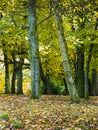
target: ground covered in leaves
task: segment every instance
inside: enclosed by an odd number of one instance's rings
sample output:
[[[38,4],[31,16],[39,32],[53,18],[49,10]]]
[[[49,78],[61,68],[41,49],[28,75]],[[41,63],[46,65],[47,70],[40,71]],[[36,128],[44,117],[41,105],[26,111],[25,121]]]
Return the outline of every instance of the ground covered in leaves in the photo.
[[[23,95],[8,95],[0,94],[0,130],[98,130],[98,97],[90,97],[90,100],[86,100],[82,99],[81,100],[80,104],[72,104],[69,97],[67,96],[45,96],[47,95],[41,96],[42,97],[38,100],[32,100],[28,97]]]

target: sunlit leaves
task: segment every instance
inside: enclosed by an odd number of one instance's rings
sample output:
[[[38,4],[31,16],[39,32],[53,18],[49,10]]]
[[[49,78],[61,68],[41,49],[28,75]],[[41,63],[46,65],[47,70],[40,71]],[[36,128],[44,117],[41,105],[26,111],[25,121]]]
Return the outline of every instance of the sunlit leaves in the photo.
[[[84,44],[84,47],[85,55],[89,54],[88,53],[88,49],[90,44],[94,44],[94,49],[92,61],[91,63],[93,67],[98,68],[97,62],[98,60],[97,56],[98,46],[97,48],[98,42],[98,30],[95,30],[96,19],[98,15],[97,8],[97,4],[98,4],[97,0],[93,1],[89,0],[82,0],[84,1],[76,0],[77,1],[71,0],[62,0],[60,1],[58,0],[59,4],[60,11],[63,21],[64,32],[66,40],[68,44],[70,59],[73,67],[73,65],[72,61],[74,60],[74,52],[77,46],[81,46],[81,44]],[[27,19],[28,15],[28,0],[0,0],[0,13],[1,11],[3,16],[0,20],[0,47],[2,47],[2,49],[5,49],[7,54],[10,60],[11,59],[12,60],[11,54],[13,51],[18,59],[20,56],[24,58],[28,58],[28,23]],[[63,73],[62,60],[60,55],[60,51],[58,41],[56,40],[57,36],[56,30],[54,22],[54,15],[50,15],[54,13],[51,0],[37,0],[37,30],[39,46],[40,55],[43,69],[45,74],[48,72],[50,75],[52,80],[57,79],[57,77],[62,78]],[[48,16],[52,16],[47,19],[44,19],[48,17]],[[83,29],[81,26],[83,22]],[[84,57],[87,58],[86,56]]]
[[[28,56],[27,57],[28,50],[27,52],[28,44],[28,40],[25,39],[25,38],[28,34],[27,35],[27,30],[23,30],[22,27],[25,23],[25,27],[27,23],[27,18],[26,16],[26,20],[24,20],[24,16],[26,15],[27,17],[27,13],[28,12],[25,12],[27,8],[27,6],[25,9],[23,5],[21,5],[25,2],[23,1],[21,1],[21,3],[18,1],[11,0],[7,2],[6,1],[2,2],[0,1],[1,3],[0,7],[4,7],[3,6],[2,4],[5,3],[5,5],[4,5],[6,8],[0,10],[2,11],[6,14],[2,16],[4,17],[0,20],[0,37],[1,35],[0,43],[1,45],[5,44],[5,45],[4,49],[5,47],[7,51],[11,56],[12,51],[18,55],[21,55],[21,51],[23,56],[27,58]],[[25,7],[27,5],[27,1],[26,3]]]

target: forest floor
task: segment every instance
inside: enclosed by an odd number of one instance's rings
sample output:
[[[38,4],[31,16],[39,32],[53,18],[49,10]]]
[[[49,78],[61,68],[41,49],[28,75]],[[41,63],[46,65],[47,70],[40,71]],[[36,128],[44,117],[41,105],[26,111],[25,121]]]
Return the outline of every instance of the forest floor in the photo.
[[[38,100],[31,100],[30,97],[29,97],[22,95],[10,95],[0,94],[0,130],[98,130],[98,96],[92,97],[88,100],[81,99],[81,100],[80,104],[72,104],[70,100],[69,96],[54,96],[44,95]]]

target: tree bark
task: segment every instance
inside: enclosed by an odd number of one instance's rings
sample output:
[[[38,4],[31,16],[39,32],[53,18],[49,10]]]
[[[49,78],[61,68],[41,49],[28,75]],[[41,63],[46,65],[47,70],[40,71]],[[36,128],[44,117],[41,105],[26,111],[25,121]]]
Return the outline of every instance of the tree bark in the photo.
[[[90,93],[94,96],[98,96],[98,73],[96,69],[94,67],[92,70],[92,79],[91,92],[93,93]],[[98,30],[98,18],[96,18],[96,21],[95,30]]]
[[[76,73],[77,76],[77,84],[76,84],[79,96],[82,98],[84,97],[84,45],[79,46],[81,47],[77,47],[77,72],[76,70],[77,74]]]
[[[93,96],[98,96],[98,74],[95,68],[94,70],[93,68],[92,73],[92,92]]]
[[[6,94],[10,93],[10,82],[9,69],[8,58],[6,53],[4,51],[4,58],[5,72],[5,92]]]
[[[11,93],[14,94],[15,92],[15,87],[16,75],[16,64],[17,66],[16,61],[15,53],[12,52],[11,54],[13,62],[13,73],[11,83]]]
[[[68,93],[69,95],[68,90],[65,78],[63,78],[64,86],[65,88],[64,95],[68,95]]]
[[[19,68],[17,71],[17,94],[23,94],[22,85],[22,76],[23,78],[22,68]]]
[[[23,94],[22,83],[23,73],[22,72],[22,68],[24,61],[23,59],[20,59],[19,63],[18,61],[17,72],[17,94]]]
[[[52,84],[49,77],[49,74],[45,75],[43,71],[42,65],[41,64],[41,60],[40,63],[40,73],[41,79],[45,87],[45,93],[50,95],[51,93],[52,95],[52,87],[51,89],[52,85]]]
[[[12,78],[11,85],[11,94],[15,94],[15,85],[16,75],[16,71],[14,67]]]
[[[68,52],[67,44],[65,38],[64,39],[65,35],[64,37],[64,31],[63,29],[61,16],[58,5],[57,0],[53,0],[54,9],[55,13],[55,20],[56,26],[58,33],[58,37],[60,45],[61,54],[62,56],[64,69],[65,77],[69,93],[71,97],[72,101],[77,103],[81,100],[80,99],[78,95],[74,80],[71,68],[69,61]]]
[[[48,74],[46,74],[46,82],[47,80],[46,85],[46,93],[50,95],[52,94],[52,84],[50,80],[50,75]]]
[[[89,50],[88,58],[87,59],[86,63],[85,76],[85,84],[84,97],[85,99],[89,99],[89,80],[88,79],[89,67],[92,55],[93,48],[93,44],[91,44]]]
[[[39,56],[38,43],[36,29],[36,0],[29,0],[28,7],[29,7],[28,10],[29,15],[28,16],[29,28],[28,33],[29,31],[30,48],[30,58],[31,74],[31,90],[32,88],[31,93],[31,98],[36,99],[40,98],[39,97],[39,93],[40,79],[39,63]]]

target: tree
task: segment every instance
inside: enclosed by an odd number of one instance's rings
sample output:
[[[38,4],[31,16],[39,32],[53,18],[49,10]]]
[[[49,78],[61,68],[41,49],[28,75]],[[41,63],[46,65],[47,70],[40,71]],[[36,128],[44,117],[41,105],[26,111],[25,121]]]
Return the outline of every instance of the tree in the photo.
[[[68,14],[70,18],[70,22],[72,23],[72,27],[74,35],[76,38],[77,43],[76,50],[77,56],[76,72],[76,76],[77,82],[76,82],[78,90],[79,95],[80,97],[84,97],[85,95],[86,99],[88,97],[89,98],[88,92],[87,91],[89,90],[86,85],[88,81],[87,81],[89,76],[88,72],[90,65],[91,55],[93,54],[89,54],[89,52],[92,53],[92,49],[90,47],[92,41],[92,45],[93,43],[94,38],[93,35],[95,35],[95,33],[94,31],[91,36],[91,33],[93,29],[93,25],[95,21],[94,19],[96,11],[96,1],[90,1],[92,0],[85,1],[87,0],[80,1],[82,0],[76,1],[70,0],[70,4],[69,9],[70,13]],[[85,59],[87,58],[88,56],[88,58],[85,63]],[[91,51],[88,51],[88,49],[89,47]],[[86,97],[86,93],[87,93],[87,97]],[[87,53],[86,54],[86,55],[83,54]],[[86,70],[85,68],[86,65]],[[93,37],[93,41],[92,38]],[[85,79],[85,83],[84,81]]]
[[[85,91],[84,95],[85,99],[89,99],[89,81],[88,77],[89,69],[90,65],[89,67],[90,63],[90,60],[91,62],[93,48],[93,44],[91,44],[89,48],[89,52],[88,57],[86,63],[85,76],[85,89],[84,93]]]
[[[15,53],[11,53],[12,57],[13,65],[13,72],[12,73],[14,74],[12,74],[11,87],[11,93],[14,94],[15,92],[15,87],[16,75],[16,64]]]
[[[39,94],[40,78],[39,63],[39,56],[38,43],[37,39],[36,24],[36,0],[29,0],[28,7],[29,5],[29,11],[28,9],[29,13],[28,19],[29,25],[29,32],[30,48],[30,58],[31,74],[31,85],[32,89],[31,94],[31,98],[37,99],[38,97],[39,99]]]
[[[64,38],[64,31],[62,25],[62,21],[61,16],[58,5],[57,0],[53,0],[54,9],[55,13],[55,21],[58,33],[58,37],[60,44],[61,53],[63,62],[65,77],[67,84],[67,88],[68,86],[69,93],[73,102],[78,102],[80,101],[76,88],[72,73],[71,67],[69,61],[68,52],[67,43],[65,39]]]
[[[5,60],[6,59],[8,59],[8,66],[11,71],[13,67],[13,72],[11,80],[11,93],[15,93],[15,82],[17,77],[17,93],[22,93],[22,66],[20,65],[24,59],[24,58],[28,58],[28,47],[27,43],[28,43],[26,39],[27,33],[22,27],[25,23],[26,26],[27,22],[27,15],[25,11],[23,11],[27,9],[26,5],[24,5],[24,3],[27,4],[27,2],[23,1],[20,3],[16,1],[9,1],[9,6],[11,3],[12,7],[8,6],[8,2],[6,1],[4,1],[4,5],[3,6],[1,1],[0,4],[0,13],[1,11],[3,16],[0,20],[0,37],[0,42],[1,46],[0,46],[2,50],[5,50],[6,47],[6,53],[4,53]],[[4,49],[2,49],[3,47],[3,40],[6,43],[4,47]],[[14,54],[15,58],[13,58],[12,53]],[[17,6],[19,6],[18,10],[16,10]],[[17,63],[18,59],[20,61]],[[11,74],[8,76],[11,77]]]
[[[44,85],[45,89],[45,93],[48,94],[52,94],[52,84],[49,77],[49,73],[47,76],[47,74],[45,75],[42,67],[41,60],[40,62],[40,73],[41,79]]]
[[[24,58],[22,57],[21,56],[19,60],[18,58],[18,62],[15,55],[17,54],[13,53],[12,53],[13,67],[12,81],[11,92],[11,93],[15,93],[16,77],[17,79],[17,94],[23,94],[23,91],[22,87],[23,88],[22,83],[23,79],[22,81],[23,75],[22,69],[24,62]]]
[[[76,63],[77,68],[76,66],[77,70],[76,72],[77,78],[76,76],[77,80],[77,83],[76,84],[78,91],[80,97],[83,98],[84,96],[84,45],[79,45],[81,46],[77,47],[76,51],[77,57],[77,62],[76,60],[77,64]]]
[[[5,51],[4,52],[4,58],[5,72],[5,93],[8,93],[6,94],[10,93],[10,82],[9,69],[8,57]]]
[[[94,96],[98,96],[98,73],[96,69],[93,69],[92,72],[92,85],[91,94]]]
[[[23,94],[22,83],[22,79],[23,75],[22,68],[24,61],[25,60],[21,58],[18,62],[17,65],[18,63],[16,70],[17,68],[17,74],[16,72],[17,76],[17,94]]]

